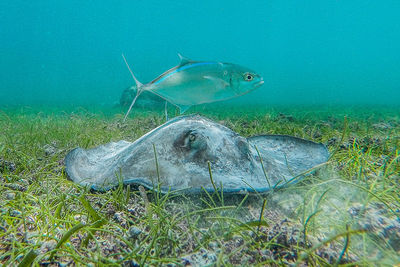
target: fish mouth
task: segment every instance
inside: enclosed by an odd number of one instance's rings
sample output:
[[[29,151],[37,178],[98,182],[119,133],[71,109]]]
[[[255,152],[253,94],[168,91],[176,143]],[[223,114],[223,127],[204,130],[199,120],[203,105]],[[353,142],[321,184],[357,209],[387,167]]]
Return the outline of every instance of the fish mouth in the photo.
[[[259,81],[259,82],[255,84],[255,87],[259,87],[263,85],[264,83],[264,81],[263,80]]]

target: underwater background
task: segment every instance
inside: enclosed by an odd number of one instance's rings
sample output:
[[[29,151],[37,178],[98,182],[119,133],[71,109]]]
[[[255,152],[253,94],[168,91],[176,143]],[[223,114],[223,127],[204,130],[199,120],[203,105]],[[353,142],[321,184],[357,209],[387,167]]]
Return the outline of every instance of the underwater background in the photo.
[[[121,91],[134,84],[120,54],[124,53],[138,79],[144,82],[150,81],[166,70],[178,64],[178,52],[194,60],[218,61],[236,63],[253,69],[264,76],[265,84],[249,94],[232,101],[236,103],[253,103],[262,105],[277,104],[376,104],[400,105],[400,21],[398,17],[400,10],[400,1],[369,1],[363,0],[341,1],[294,0],[276,1],[210,1],[71,1],[0,1],[0,105],[70,104],[79,105],[113,105],[118,102]]]

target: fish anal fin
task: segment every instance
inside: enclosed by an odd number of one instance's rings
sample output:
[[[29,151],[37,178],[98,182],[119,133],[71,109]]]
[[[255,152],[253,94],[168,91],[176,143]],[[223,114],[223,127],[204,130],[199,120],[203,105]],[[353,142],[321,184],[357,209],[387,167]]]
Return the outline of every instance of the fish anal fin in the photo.
[[[194,61],[184,56],[183,56],[179,53],[178,52],[179,59],[180,57],[180,62],[179,66],[182,66],[187,64],[190,63],[194,62]]]
[[[216,84],[218,84],[218,86],[224,88],[230,85],[228,82],[222,79],[217,77],[211,76],[205,75],[207,76],[203,76],[204,79],[207,79],[215,83]]]
[[[177,105],[180,111],[180,114],[182,114],[188,110],[191,106],[189,105]]]

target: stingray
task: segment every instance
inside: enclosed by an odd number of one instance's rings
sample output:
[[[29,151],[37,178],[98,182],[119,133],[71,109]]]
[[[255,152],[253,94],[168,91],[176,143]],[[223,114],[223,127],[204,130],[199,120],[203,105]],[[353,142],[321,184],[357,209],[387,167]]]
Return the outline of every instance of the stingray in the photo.
[[[222,125],[198,115],[190,115],[177,117],[154,129],[133,142],[122,141],[110,143],[89,149],[76,148],[67,154],[65,159],[66,173],[72,181],[99,191],[108,190],[122,183],[126,185],[134,184],[165,192],[177,190],[187,192],[194,192],[222,190],[227,193],[242,192],[265,192],[273,188],[296,182],[303,177],[306,171],[328,160],[329,154],[326,148],[323,144],[285,135],[261,135],[248,138],[243,137],[226,127]]]

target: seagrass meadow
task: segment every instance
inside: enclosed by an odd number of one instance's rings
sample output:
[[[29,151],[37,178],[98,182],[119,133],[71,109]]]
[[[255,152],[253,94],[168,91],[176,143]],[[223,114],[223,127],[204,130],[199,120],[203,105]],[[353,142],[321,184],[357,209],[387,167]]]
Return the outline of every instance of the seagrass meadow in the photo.
[[[331,157],[327,163],[320,166],[297,183],[262,194],[224,194],[220,191],[215,193],[185,194],[178,192],[158,193],[154,190],[122,185],[103,193],[91,191],[70,181],[64,171],[64,156],[75,147],[90,148],[112,141],[126,140],[132,141],[165,122],[163,110],[133,109],[127,120],[123,123],[124,110],[118,107],[80,106],[0,106],[0,263],[4,266],[248,266],[394,266],[400,263],[400,112],[399,106],[303,105],[230,105],[210,104],[193,107],[187,113],[199,113],[228,127],[245,137],[260,134],[286,134],[323,143],[328,147]],[[176,111],[170,106],[170,116]]]

